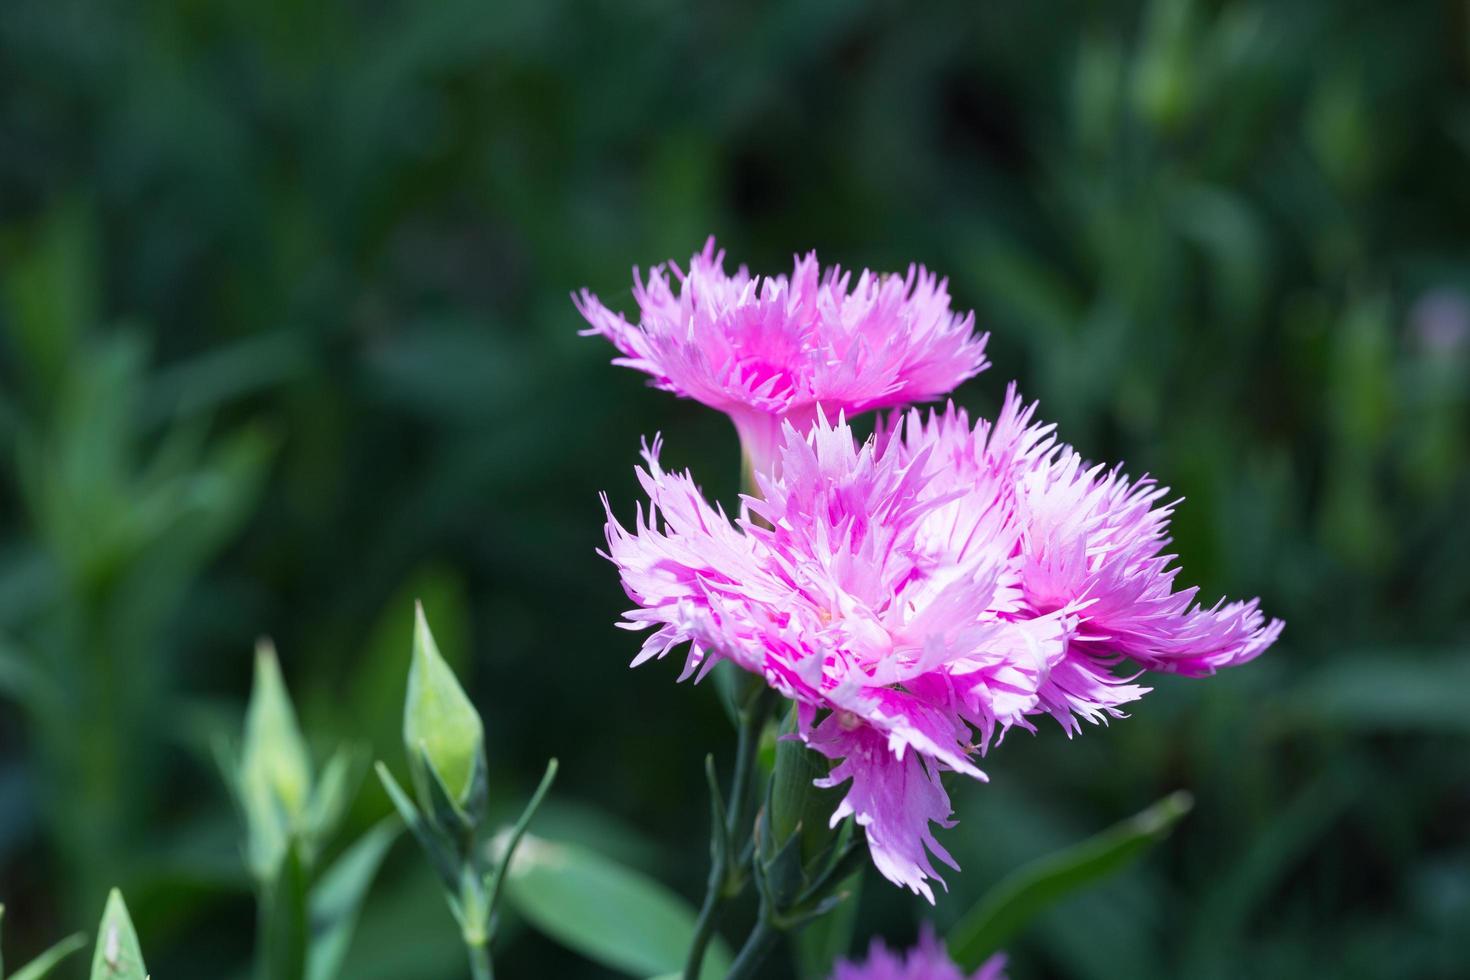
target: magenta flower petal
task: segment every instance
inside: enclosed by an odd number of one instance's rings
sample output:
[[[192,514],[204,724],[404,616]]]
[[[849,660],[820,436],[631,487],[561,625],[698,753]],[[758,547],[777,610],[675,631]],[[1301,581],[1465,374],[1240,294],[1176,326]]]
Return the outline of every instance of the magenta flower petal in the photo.
[[[1150,480],[1131,482],[1119,471],[1085,466],[1011,389],[996,421],[971,423],[961,410],[900,416],[859,445],[842,416],[832,423],[820,408],[809,432],[785,424],[778,468],[757,475],[761,498],[745,498],[734,518],[705,501],[690,475],[663,471],[655,440],[638,475],[650,502],[631,531],[608,513],[607,550],[634,605],[622,625],[650,632],[635,664],[688,644],[684,676],[699,676],[720,659],[731,660],[801,706],[798,736],[835,763],[822,785],[846,787],[833,821],[851,815],[863,826],[874,863],[887,878],[933,901],[934,859],[954,866],[934,832],[952,824],[950,801],[939,779],[945,771],[985,779],[974,760],[1013,727],[1032,730],[1035,716],[1050,715],[1071,735],[1085,723],[1108,722],[1149,690],[1135,680],[1146,669],[1198,675],[1251,659],[1276,640],[1282,624],[1265,622],[1254,601],[1198,607],[1191,589],[1175,591],[1176,572],[1164,550],[1172,505]]]
[[[784,423],[808,432],[820,408],[831,418],[940,397],[988,366],[983,353],[987,337],[973,335],[973,315],[952,312],[946,281],[915,265],[903,277],[864,271],[857,278],[837,267],[821,270],[814,252],[797,259],[791,276],[754,277],[742,266],[732,276],[724,271],[724,254],[711,238],[685,271],[673,264],[653,267],[645,282],[635,269],[633,294],[640,315],[637,325],[605,306],[587,290],[572,298],[589,325],[583,334],[604,336],[624,355],[613,362],[650,374],[652,385],[728,413],[756,470],[765,471],[777,461]]]
[[[808,736],[807,745],[837,762],[827,777],[817,781],[817,786],[832,787],[851,781],[846,795],[831,818],[834,825],[851,814],[865,831],[874,866],[891,881],[924,896],[932,905],[935,897],[927,879],[942,880],[931,864],[930,854],[958,871],[958,866],[933,835],[930,823],[952,827],[950,800],[940,782],[936,765],[917,752],[909,752],[903,757],[893,751],[882,733],[846,714],[832,714]]]

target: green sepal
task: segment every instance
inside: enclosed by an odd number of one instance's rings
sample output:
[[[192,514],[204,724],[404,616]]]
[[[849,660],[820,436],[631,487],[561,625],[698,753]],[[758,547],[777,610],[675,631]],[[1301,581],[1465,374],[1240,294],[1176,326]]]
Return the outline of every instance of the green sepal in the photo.
[[[830,826],[830,816],[838,807],[842,794],[841,789],[816,787],[815,781],[828,775],[830,767],[825,758],[809,748],[794,736],[796,729],[796,709],[794,705],[781,727],[775,746],[775,761],[768,792],[767,806],[775,843],[782,844],[795,836],[801,839],[801,860],[808,869],[819,867],[821,856],[831,852],[838,832]]]
[[[411,755],[411,760],[416,757],[419,762],[419,767],[410,767],[413,774],[422,774],[422,783],[419,789],[420,806],[428,820],[445,834],[456,840],[471,840],[479,821],[453,798],[450,790],[440,777],[439,772],[430,762],[426,752],[421,746],[419,751]],[[476,781],[483,782],[484,776],[478,776]]]
[[[756,863],[760,870],[759,880],[762,896],[769,908],[780,912],[789,909],[806,887],[802,858],[802,843],[799,822],[784,842],[777,838],[773,830],[769,797],[767,804],[760,812],[757,823],[757,852]]]
[[[418,842],[447,890],[451,892],[457,888],[459,877],[459,858],[453,845],[438,829],[428,823],[410,798],[382,762],[377,762],[375,770],[389,798],[405,824]]]

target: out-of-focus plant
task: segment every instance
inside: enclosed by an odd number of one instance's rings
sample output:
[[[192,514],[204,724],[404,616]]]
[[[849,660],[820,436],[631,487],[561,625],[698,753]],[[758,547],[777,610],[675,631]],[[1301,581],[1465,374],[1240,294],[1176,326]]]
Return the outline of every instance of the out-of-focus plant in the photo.
[[[76,933],[61,940],[9,975],[10,980],[41,980],[52,973],[63,961],[86,945],[86,936],[80,933]],[[0,949],[0,980],[4,980],[7,975],[4,966],[3,949]],[[0,905],[0,924],[3,924],[5,906]]]
[[[363,901],[380,865],[401,829],[392,817],[380,823],[344,849],[332,864],[322,869],[322,860],[361,781],[363,757],[360,748],[341,746],[317,773],[285,686],[274,649],[264,641],[257,647],[253,690],[238,751],[223,745],[219,748],[220,768],[239,810],[246,834],[245,857],[256,884],[258,898],[257,969],[260,980],[332,980],[337,977]]]
[[[490,947],[496,928],[496,915],[508,870],[530,822],[556,777],[557,760],[550,760],[542,780],[515,823],[494,846],[487,836],[488,778],[483,721],[438,650],[421,606],[417,605],[402,734],[417,802],[406,794],[383,763],[377,763],[377,773],[395,808],[420,844],[444,887],[445,897],[459,929],[475,980],[487,980],[494,975]]]
[[[163,768],[162,751],[176,676],[169,630],[199,575],[249,513],[265,472],[272,442],[258,428],[246,425],[215,433],[204,416],[182,416],[155,400],[163,393],[149,367],[149,341],[140,323],[107,322],[101,304],[95,211],[71,201],[45,214],[0,276],[5,344],[16,357],[0,405],[1,434],[16,463],[16,489],[29,518],[31,535],[8,549],[0,566],[0,580],[9,599],[0,612],[0,691],[21,703],[35,750],[36,777],[47,836],[67,871],[58,881],[75,911],[110,882],[148,871],[124,863]]]

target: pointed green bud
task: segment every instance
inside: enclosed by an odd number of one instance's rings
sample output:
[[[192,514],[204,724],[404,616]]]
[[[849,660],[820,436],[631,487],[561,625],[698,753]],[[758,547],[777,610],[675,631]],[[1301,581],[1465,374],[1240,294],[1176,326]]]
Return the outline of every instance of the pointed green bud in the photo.
[[[90,980],[147,980],[147,975],[135,930],[120,891],[114,888],[110,893],[99,928]]]
[[[420,603],[417,607],[412,658],[408,680],[404,719],[404,740],[413,779],[422,806],[432,815],[439,808],[434,805],[435,796],[446,795],[455,807],[474,818],[483,810],[485,770],[483,725],[480,716],[438,650]]]
[[[239,791],[250,834],[251,864],[259,877],[271,878],[290,837],[305,814],[311,794],[312,776],[308,750],[287,692],[273,645],[263,639],[257,647],[253,688],[246,716],[242,754],[238,774]]]

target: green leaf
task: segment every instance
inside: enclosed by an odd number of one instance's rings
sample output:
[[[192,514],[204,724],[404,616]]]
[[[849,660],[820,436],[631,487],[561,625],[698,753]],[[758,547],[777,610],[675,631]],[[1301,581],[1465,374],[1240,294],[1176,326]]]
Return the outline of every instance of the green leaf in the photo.
[[[334,753],[322,770],[312,789],[304,823],[314,848],[319,848],[332,837],[361,782],[366,758],[364,751],[359,746],[344,746]]]
[[[455,803],[473,812],[472,793],[483,770],[484,742],[483,725],[479,715],[438,650],[420,604],[416,610],[412,662],[409,675],[404,718],[404,741],[421,801],[427,801],[429,773],[424,771],[425,763],[439,779]]]
[[[325,872],[312,890],[309,903],[310,942],[307,963],[307,980],[333,980],[337,977],[352,938],[363,901],[385,857],[403,827],[396,818],[387,818],[365,833]]]
[[[87,945],[88,937],[83,933],[75,933],[52,946],[13,974],[9,980],[41,980],[48,975],[62,962]]]
[[[592,960],[633,976],[649,976],[675,972],[681,968],[694,932],[696,915],[686,902],[653,879],[578,845],[550,841],[527,835],[510,864],[506,890],[508,900],[529,923],[548,936]],[[717,939],[711,946],[701,977],[711,980],[725,975],[731,962],[727,948]]]
[[[1470,711],[1466,710],[1465,690],[1470,686],[1470,657],[1455,655],[1426,656],[1424,651],[1405,650],[1345,658],[1303,676],[1286,701],[1285,722],[1359,732],[1442,732],[1448,734],[1470,734]]]
[[[249,831],[252,869],[260,879],[271,879],[287,848],[287,843],[309,803],[312,779],[308,751],[280,671],[274,647],[264,639],[257,647],[253,690],[247,711],[238,782],[239,792]]]
[[[120,891],[115,888],[110,893],[99,928],[91,973],[91,980],[147,980],[147,974],[136,933]]]
[[[10,343],[22,359],[22,376],[37,379],[48,386],[55,384],[65,373],[84,332],[97,326],[100,277],[98,266],[99,243],[97,210],[86,200],[70,199],[52,207],[43,217],[30,241],[7,261],[3,287]]]
[[[1187,792],[1176,792],[1137,814],[1077,844],[1023,866],[998,883],[950,930],[947,942],[952,956],[963,968],[973,970],[1041,912],[1067,896],[1120,870],[1153,844],[1163,839],[1174,825],[1193,808],[1193,799]]]

